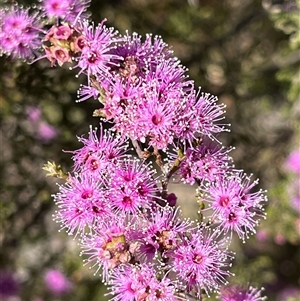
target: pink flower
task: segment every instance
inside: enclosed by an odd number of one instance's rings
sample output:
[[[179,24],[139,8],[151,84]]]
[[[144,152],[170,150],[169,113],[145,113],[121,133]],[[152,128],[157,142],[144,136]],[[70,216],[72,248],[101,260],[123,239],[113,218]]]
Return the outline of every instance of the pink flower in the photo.
[[[124,224],[124,220],[117,220],[112,218],[106,223],[100,223],[95,227],[95,231],[84,235],[81,241],[82,250],[82,254],[89,257],[83,261],[87,264],[92,263],[92,267],[98,267],[94,275],[101,271],[103,281],[108,281],[109,277],[109,272],[122,264],[130,262],[133,258],[135,250],[134,245],[130,244],[130,239],[128,238],[128,234],[125,228],[122,224]]]
[[[36,123],[41,117],[41,110],[40,108],[31,106],[32,107],[27,107],[26,110],[27,115],[29,120],[33,123]]]
[[[218,240],[213,232],[212,235],[207,228],[199,227],[197,230],[191,231],[181,245],[170,255],[172,259],[170,265],[175,273],[177,273],[179,279],[186,288],[188,292],[195,288],[198,296],[200,293],[199,288],[203,289],[207,293],[216,290],[222,284],[226,283],[226,277],[230,275],[228,268],[230,265],[229,261],[232,256],[228,249],[226,240]]]
[[[114,43],[121,39],[116,38],[117,32],[112,28],[107,28],[104,24],[105,20],[104,20],[95,27],[94,24],[90,24],[86,21],[83,21],[79,30],[79,34],[82,34],[85,38],[83,42],[83,47],[81,51],[80,57],[76,58],[78,64],[74,68],[79,67],[81,70],[78,75],[83,72],[87,74],[89,81],[91,75],[98,77],[106,78],[111,76],[110,69],[111,65],[118,65],[112,61],[115,60],[120,61],[121,57],[118,56],[111,53],[111,50],[115,47]]]
[[[53,28],[53,38],[62,40],[66,40],[72,35],[73,31],[69,26],[63,25],[62,26],[56,27]]]
[[[256,237],[258,241],[263,242],[267,240],[269,235],[267,231],[263,229],[261,229],[257,231]]]
[[[49,124],[45,121],[43,121],[41,108],[37,107],[31,106],[26,108],[26,113],[28,118],[35,130],[35,134],[36,134],[38,139],[39,139],[43,142],[47,143],[56,138],[58,134],[58,133],[57,129]]]
[[[133,214],[137,214],[141,208],[149,208],[159,191],[155,179],[155,171],[150,169],[147,165],[135,160],[124,160],[123,164],[116,167],[111,177],[111,180],[109,192],[109,201],[114,207],[117,213]]]
[[[300,174],[300,150],[293,150],[295,151],[291,152],[286,161],[285,165],[286,169],[292,172],[294,172],[298,174]]]
[[[41,41],[40,34],[41,30],[37,14],[32,15],[29,13],[29,9],[24,9],[19,6],[15,5],[7,9],[0,9],[0,55],[3,53],[10,55],[14,58],[29,59],[34,57],[37,53],[38,48],[41,46]]]
[[[66,62],[70,62],[72,61],[70,55],[69,56],[69,51],[63,48],[59,47],[50,47],[50,52],[51,50],[52,56],[56,60],[60,67],[61,66]]]
[[[158,278],[156,274],[156,270],[150,265],[142,264],[138,266],[130,265],[122,266],[116,270],[111,279],[109,283],[111,284],[110,293],[108,294],[116,295],[110,300],[119,301],[133,301],[137,300],[162,301],[173,301],[178,300],[174,295],[176,290],[174,284],[177,284],[173,281],[172,281],[166,277]]]
[[[77,232],[84,230],[85,226],[92,226],[97,219],[102,221],[106,218],[110,219],[112,214],[112,210],[107,198],[105,191],[102,186],[102,182],[101,177],[94,178],[92,174],[84,173],[81,174],[75,174],[75,176],[70,175],[67,183],[59,187],[60,192],[55,195],[55,200],[60,209],[60,210],[55,213],[54,218],[58,223],[62,224],[62,228],[67,228],[69,233],[72,234],[77,228]]]
[[[265,216],[263,205],[267,200],[264,190],[252,191],[252,189],[258,184],[258,180],[252,181],[250,176],[248,176],[242,172],[237,172],[223,178],[219,178],[214,182],[207,186],[203,185],[199,191],[206,193],[204,200],[205,199],[209,204],[208,209],[214,210],[211,217],[216,223],[220,223],[218,228],[225,233],[232,231],[236,232],[241,239],[249,238],[249,234],[255,233],[255,228],[258,222],[258,219]]]
[[[192,225],[190,221],[186,220],[182,220],[178,208],[174,211],[171,207],[163,207],[163,210],[158,210],[155,214],[154,212],[149,216],[149,220],[145,219],[138,225],[136,235],[138,239],[140,245],[139,252],[140,257],[143,261],[147,260],[152,261],[155,256],[159,254],[165,258],[175,249],[181,244],[181,235],[186,232],[190,229]]]
[[[38,138],[44,142],[46,143],[49,142],[57,137],[58,133],[58,131],[54,127],[50,125],[46,122],[45,121],[41,121],[38,125],[37,132]]]
[[[195,117],[199,120],[198,126],[199,130],[198,131],[202,134],[206,135],[211,138],[213,138],[213,134],[219,133],[225,131],[226,131],[225,124],[220,123],[218,122],[226,118],[222,115],[226,112],[224,111],[225,105],[223,104],[217,104],[218,98],[214,96],[209,93],[200,92],[200,89],[197,94],[197,101],[195,105],[197,112]]]
[[[68,293],[72,290],[73,286],[71,282],[64,276],[65,275],[58,270],[52,269],[46,272],[44,276],[44,281],[47,288],[52,294],[59,296],[59,295],[63,295]]]
[[[81,85],[77,93],[78,97],[79,98],[75,101],[77,102],[81,102],[86,100],[92,97],[96,100],[99,96],[100,92],[95,88],[90,86],[82,85]]]
[[[214,142],[210,140],[204,140],[201,145],[186,149],[185,158],[181,163],[179,167],[179,173],[183,181],[192,185],[195,183],[195,178],[199,182],[210,181],[210,182],[223,175],[232,165],[231,163],[232,159],[227,155],[231,150],[231,148],[226,149],[225,147],[221,147]]]
[[[251,287],[247,289],[242,288],[238,286],[228,286],[230,287],[226,287],[222,288],[220,296],[220,300],[223,301],[261,301],[266,300],[266,297],[261,297],[261,293],[263,289],[259,289]]]
[[[100,129],[94,128],[90,127],[89,135],[88,138],[78,137],[79,142],[83,143],[83,147],[73,152],[74,167],[74,171],[78,172],[83,169],[85,172],[96,173],[103,172],[111,166],[116,164],[119,160],[123,159],[127,156],[126,153],[128,149],[128,144],[127,140],[122,138],[111,131],[104,130],[102,124],[100,124]]]
[[[88,16],[85,12],[90,3],[90,0],[43,0],[42,3],[41,7],[44,12],[44,14],[46,14],[48,18],[58,18],[63,19],[69,22],[74,22],[79,15],[81,15],[81,17],[86,17]]]

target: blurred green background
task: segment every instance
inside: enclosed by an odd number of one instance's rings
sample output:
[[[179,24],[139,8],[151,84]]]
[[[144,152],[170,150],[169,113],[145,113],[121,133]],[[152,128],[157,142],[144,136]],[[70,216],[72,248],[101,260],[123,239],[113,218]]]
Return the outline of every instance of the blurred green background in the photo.
[[[227,106],[226,121],[231,124],[231,132],[221,137],[225,145],[236,147],[232,155],[236,166],[260,178],[260,187],[268,190],[269,201],[267,209],[268,217],[260,226],[257,234],[244,244],[235,241],[233,248],[237,254],[232,271],[237,274],[229,282],[257,286],[264,286],[270,301],[300,300],[299,286],[300,254],[300,225],[299,210],[291,202],[299,190],[297,175],[287,169],[285,163],[290,153],[300,148],[300,70],[300,1],[258,0],[103,0],[92,2],[89,10],[95,23],[107,18],[107,24],[116,28],[121,32],[153,33],[161,36],[173,49],[176,55],[189,69],[189,76],[205,91],[217,95]],[[59,228],[52,220],[52,214],[55,209],[51,195],[58,190],[54,179],[46,178],[41,166],[49,160],[61,163],[67,170],[71,165],[71,155],[62,151],[74,150],[80,146],[75,136],[87,133],[90,124],[97,125],[99,120],[90,116],[97,107],[97,102],[91,101],[75,104],[76,92],[80,83],[84,83],[84,78],[75,79],[76,71],[69,71],[67,67],[51,68],[49,62],[41,61],[30,65],[1,56],[0,60],[1,138],[1,263],[0,285],[4,283],[6,274],[11,274],[16,282],[16,296],[2,300],[65,300],[82,301],[107,300],[103,295],[105,291],[99,277],[93,276],[93,271],[83,266],[76,241],[62,232],[56,232]],[[73,288],[66,295],[56,296],[45,286],[44,276],[48,269],[58,269],[73,283]],[[34,112],[39,116],[34,122],[28,116]],[[24,5],[34,1],[23,1]],[[5,1],[9,4],[15,1]]]

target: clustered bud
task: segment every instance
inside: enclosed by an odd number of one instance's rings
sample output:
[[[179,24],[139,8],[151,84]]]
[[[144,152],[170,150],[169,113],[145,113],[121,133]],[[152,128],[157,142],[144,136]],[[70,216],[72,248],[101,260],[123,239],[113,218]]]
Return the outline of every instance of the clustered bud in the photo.
[[[85,263],[93,265],[108,286],[113,301],[163,301],[201,299],[202,293],[218,292],[220,287],[227,284],[227,277],[233,274],[229,270],[233,255],[228,249],[234,232],[243,240],[253,234],[260,219],[265,217],[263,206],[266,201],[265,191],[260,190],[252,191],[258,182],[234,167],[229,152],[233,149],[222,146],[217,137],[218,133],[228,131],[227,126],[221,123],[225,106],[217,103],[217,97],[196,89],[193,81],[188,78],[187,71],[161,37],[149,34],[144,38],[137,34],[127,32],[122,36],[113,28],[107,28],[104,24],[105,20],[96,26],[87,19],[84,12],[90,1],[67,1],[45,0],[39,8],[40,12],[30,15],[29,10],[17,7],[1,10],[0,47],[2,53],[30,60],[34,54],[37,60],[47,58],[52,66],[68,64],[87,77],[87,84],[80,87],[77,102],[92,98],[99,101],[99,109],[94,112],[94,116],[101,117],[101,121],[112,126],[109,130],[90,128],[88,137],[77,137],[83,146],[73,152],[74,168],[67,174],[54,163],[48,163],[44,168],[50,175],[65,179],[54,196],[57,209],[53,217],[69,234],[79,238]],[[182,217],[176,194],[168,190],[168,184],[175,179],[180,183],[197,185],[197,200],[199,204],[199,220],[193,221]],[[264,300],[257,289],[250,288],[246,291],[234,289],[222,291],[221,300],[240,300],[255,301]],[[42,28],[46,23],[48,29]]]

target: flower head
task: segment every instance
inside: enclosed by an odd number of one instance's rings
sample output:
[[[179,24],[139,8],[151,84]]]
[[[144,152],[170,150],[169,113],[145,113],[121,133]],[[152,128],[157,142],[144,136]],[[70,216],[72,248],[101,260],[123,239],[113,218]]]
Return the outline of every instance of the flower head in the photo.
[[[133,137],[137,139],[142,141],[149,140],[149,144],[159,149],[167,149],[168,144],[172,143],[173,139],[173,130],[175,125],[173,121],[176,117],[177,113],[175,107],[171,105],[171,102],[160,103],[159,98],[159,94],[155,92],[152,95],[151,91],[147,96],[143,104],[141,104],[140,109],[136,113],[138,121],[133,129],[134,133]]]
[[[186,108],[187,96],[191,91],[193,86],[192,81],[188,81],[185,74],[186,70],[175,57],[172,57],[172,53],[160,37],[154,37],[147,35],[144,42],[139,35],[135,34],[130,35],[127,33],[121,43],[117,43],[116,48],[112,50],[112,53],[122,58],[121,62],[110,68],[110,71],[113,76],[113,80],[100,80],[100,85],[103,90],[103,106],[102,114],[108,119],[112,119],[115,124],[114,128],[123,135],[144,142],[158,149],[166,149],[169,144],[172,144],[175,138],[179,138],[177,134],[180,132],[181,124],[180,117],[190,115]]]
[[[86,264],[92,263],[92,266],[97,268],[95,274],[101,271],[103,280],[107,281],[109,278],[109,271],[115,270],[119,265],[127,263],[134,260],[135,251],[136,247],[134,242],[131,241],[127,227],[123,225],[125,221],[115,216],[105,222],[97,223],[92,232],[84,235],[81,241],[82,250],[82,254],[88,256],[88,259],[84,260]]]
[[[127,214],[137,214],[140,209],[145,209],[150,208],[155,199],[158,198],[159,192],[155,178],[155,171],[148,166],[136,160],[124,160],[124,162],[118,166],[116,166],[114,171],[111,176],[109,185],[110,187],[108,194],[109,200],[116,212]]]
[[[139,256],[145,260],[152,261],[156,255],[160,255],[166,258],[170,255],[170,252],[174,251],[182,242],[182,236],[193,227],[190,221],[182,219],[179,213],[179,209],[174,210],[174,209],[166,206],[155,212],[153,212],[144,220],[138,224],[136,234],[140,247],[139,248]]]
[[[71,23],[75,21],[79,14],[81,18],[85,18],[89,16],[85,12],[87,8],[88,8],[90,4],[90,0],[43,0],[42,2],[41,9],[47,17],[48,19],[57,18]]]
[[[194,289],[199,293],[199,289],[203,289],[207,292],[216,291],[220,285],[226,283],[225,277],[231,274],[227,269],[230,265],[231,255],[227,249],[227,242],[224,240],[218,240],[216,235],[209,232],[207,228],[199,227],[186,236],[182,243],[171,255],[171,260],[170,265],[174,271],[178,276],[179,280],[181,280],[188,292]]]
[[[259,218],[265,217],[265,214],[263,210],[263,205],[267,199],[263,190],[252,192],[253,187],[258,184],[258,180],[252,182],[250,177],[241,172],[237,172],[218,179],[208,185],[203,185],[199,190],[203,200],[209,202],[209,209],[213,210],[211,218],[214,222],[219,223],[219,229],[224,232],[235,231],[241,239],[248,238],[250,233],[255,233],[255,228],[258,223]]]
[[[95,221],[99,220],[103,221],[107,218],[111,217],[112,212],[110,204],[107,201],[107,197],[105,191],[102,186],[103,180],[99,177],[95,177],[91,174],[84,173],[82,174],[76,174],[73,176],[69,175],[67,183],[59,186],[60,191],[54,196],[55,201],[58,206],[58,209],[54,215],[55,220],[62,225],[62,228],[66,228],[69,233],[72,234],[77,230],[76,235],[80,232],[85,230],[85,226],[92,227]]]
[[[133,301],[138,300],[161,301],[174,301],[178,299],[174,295],[176,289],[175,282],[165,277],[158,279],[156,270],[154,268],[151,264],[142,264],[138,266],[130,265],[121,266],[117,269],[112,276],[109,282],[111,292],[109,293],[115,296],[110,300],[117,301]]]
[[[32,59],[38,53],[38,49],[41,48],[42,43],[40,35],[41,29],[38,18],[37,19],[37,14],[30,15],[29,9],[25,9],[16,5],[9,8],[0,9],[0,55],[4,54],[10,55],[14,58],[28,59]]]
[[[204,93],[199,91],[196,97],[197,98],[196,103],[196,117],[199,123],[199,126],[197,130],[198,132],[211,138],[215,138],[213,135],[221,132],[226,131],[225,125],[217,122],[224,119],[223,115],[225,111],[224,112],[225,104],[217,104],[218,98],[208,93]]]
[[[83,143],[83,147],[73,152],[74,168],[76,172],[83,170],[86,172],[97,173],[102,173],[106,171],[112,165],[114,166],[115,164],[126,157],[126,153],[128,148],[128,144],[127,139],[122,138],[111,131],[103,129],[103,126],[100,124],[99,134],[97,128],[93,129],[91,126],[88,138],[78,137],[79,142]]]
[[[117,45],[117,46],[113,51],[114,54],[123,58],[123,62],[118,66],[112,69],[115,75],[122,78],[134,83],[137,77],[141,78],[145,78],[147,72],[151,67],[155,67],[158,63],[171,57],[172,52],[169,48],[167,44],[158,36],[153,37],[150,33],[146,35],[145,41],[142,41],[142,37],[136,33],[134,33],[131,35],[127,32],[124,37],[123,42]]]
[[[77,64],[74,68],[79,68],[81,69],[78,74],[86,73],[90,82],[91,75],[98,79],[104,79],[111,78],[112,75],[110,71],[110,68],[115,65],[118,65],[122,58],[117,55],[112,53],[112,51],[115,47],[116,42],[120,41],[121,39],[116,37],[118,33],[112,28],[107,28],[104,24],[105,20],[96,26],[96,28],[94,24],[90,24],[88,21],[84,20],[76,28],[79,33],[81,37],[81,50],[79,56],[76,58]]]
[[[178,172],[184,182],[194,185],[196,179],[200,183],[206,182],[210,182],[215,180],[219,177],[223,177],[226,172],[228,171],[231,166],[231,159],[227,154],[232,150],[224,148],[226,147],[221,147],[214,142],[206,139],[199,145],[192,147],[187,148],[184,159],[180,163]]]

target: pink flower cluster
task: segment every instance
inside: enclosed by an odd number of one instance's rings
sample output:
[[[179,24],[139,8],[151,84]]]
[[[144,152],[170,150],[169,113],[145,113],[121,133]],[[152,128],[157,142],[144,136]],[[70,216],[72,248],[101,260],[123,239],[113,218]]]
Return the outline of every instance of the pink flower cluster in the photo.
[[[217,138],[218,133],[228,131],[222,121],[225,106],[217,103],[217,97],[196,89],[192,80],[188,79],[185,68],[173,54],[170,48],[160,37],[149,34],[144,38],[135,33],[121,35],[113,28],[107,28],[103,22],[96,26],[82,17],[89,1],[73,1],[72,7],[65,1],[43,1],[40,16],[59,17],[48,30],[40,30],[43,51],[37,59],[47,58],[52,66],[72,63],[79,73],[87,76],[87,83],[78,90],[78,102],[92,98],[99,101],[99,109],[94,112],[111,129],[90,129],[88,137],[77,137],[83,146],[73,152],[74,167],[66,176],[66,183],[59,186],[59,192],[53,196],[57,207],[54,218],[70,234],[74,234],[80,241],[85,262],[96,267],[96,271],[109,286],[113,301],[161,301],[184,300],[188,298],[201,299],[201,293],[218,292],[220,285],[226,285],[233,254],[227,250],[234,232],[243,240],[254,233],[259,220],[265,217],[263,209],[266,198],[264,191],[254,189],[258,182],[235,168],[229,155],[231,148],[222,147]],[[182,183],[198,185],[199,220],[184,219],[176,202],[177,196],[168,190],[168,184],[174,178]],[[247,301],[263,300],[257,290],[248,291]],[[3,24],[1,35],[8,35]],[[161,168],[160,174],[154,166],[154,162]],[[5,25],[7,21],[2,11],[2,21]],[[16,49],[5,53],[16,54]],[[133,147],[137,155],[133,155]],[[1,43],[3,49],[7,46]]]

